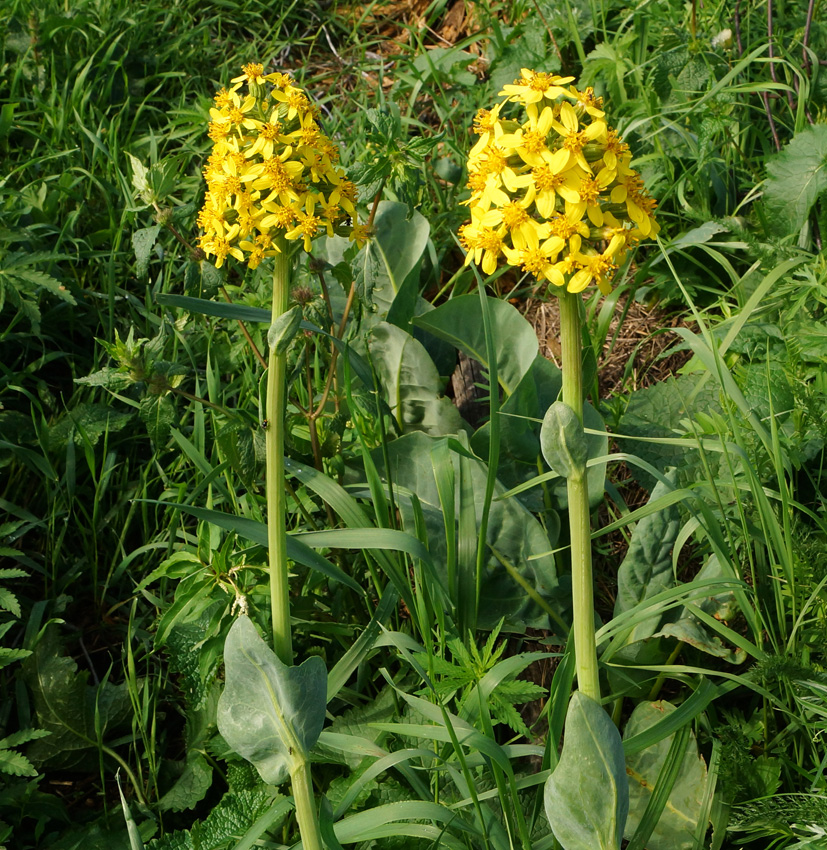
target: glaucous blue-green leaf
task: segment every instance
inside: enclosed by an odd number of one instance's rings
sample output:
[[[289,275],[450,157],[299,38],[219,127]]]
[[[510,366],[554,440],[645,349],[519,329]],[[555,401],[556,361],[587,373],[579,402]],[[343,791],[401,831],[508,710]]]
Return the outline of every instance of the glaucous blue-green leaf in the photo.
[[[498,377],[499,382],[506,395],[510,395],[516,388],[522,378],[531,367],[539,351],[539,346],[534,329],[520,313],[508,302],[489,297],[488,306],[494,335]],[[470,357],[487,367],[488,360],[480,300],[477,294],[456,297],[414,320],[415,325],[450,343]]]
[[[771,230],[781,236],[796,235],[808,218],[810,211],[820,194],[827,190],[827,125],[817,124],[800,131],[780,152],[769,159],[767,163],[768,177],[764,185],[763,201]]]
[[[387,401],[401,434],[419,430],[435,436],[458,433],[466,427],[456,407],[442,395],[443,383],[432,360],[424,346],[402,329],[383,321],[372,329],[369,345],[370,356],[380,382],[386,394]]]
[[[582,424],[575,411],[562,401],[556,401],[548,409],[544,417],[540,435],[540,444],[543,455],[550,468],[564,478],[575,477],[580,478],[585,470],[585,465],[588,458],[588,446]]]
[[[588,458],[605,457],[608,453],[608,440],[603,419],[599,412],[588,402],[584,402],[583,409],[584,422],[585,428],[602,432],[598,434],[585,434]],[[588,493],[590,506],[594,507],[602,500],[605,487],[606,461],[588,467],[587,472]],[[560,509],[566,509],[568,504],[566,480],[562,478],[551,482],[551,490]]]
[[[270,327],[268,333],[268,346],[278,355],[284,354],[288,349],[300,326],[303,316],[300,305],[295,305],[277,317]]]
[[[409,217],[407,204],[382,200],[377,209],[373,238],[359,254],[354,262],[357,286],[363,298],[374,305],[378,316],[402,327],[408,326],[415,311],[419,296],[418,281],[418,270],[429,238],[430,226],[427,219],[417,212]]]
[[[647,850],[690,850],[694,845],[694,836],[698,826],[707,778],[706,764],[699,755],[695,735],[691,734],[677,777],[658,821],[646,844]],[[629,812],[625,832],[627,839],[633,835],[657,786],[659,775],[669,752],[674,734],[661,740],[652,746],[627,756],[626,765],[629,782]],[[634,710],[624,730],[624,739],[630,738],[646,730],[677,709],[666,701],[640,703]]]
[[[681,527],[680,514],[677,505],[668,505],[661,510],[638,521],[625,557],[618,570],[617,580],[618,588],[614,610],[615,617],[633,608],[644,600],[673,586],[672,550]],[[654,615],[652,619],[641,622],[634,626],[627,638],[626,643],[651,637],[656,631],[660,621],[660,615]],[[668,483],[658,482],[651,493],[649,502],[652,503],[676,488],[675,473],[671,472],[666,475]]]
[[[545,809],[553,833],[564,850],[620,850],[629,804],[629,792],[625,761],[620,734],[604,709],[595,701],[578,691],[572,697],[566,718],[564,742],[560,761],[545,785]]]
[[[518,572],[553,608],[562,611],[567,603],[566,594],[562,594],[551,552],[553,544],[537,519],[516,499],[498,500],[504,488],[497,482],[489,516],[487,539],[490,548],[486,553],[479,605],[479,626],[491,629],[504,616],[508,623],[548,628],[548,615],[539,610],[523,589],[509,574],[494,554],[506,559]],[[431,557],[434,564],[443,565],[448,562],[445,520],[435,476],[432,455],[438,440],[421,432],[413,432],[389,443],[387,453],[391,467],[397,503],[406,529],[415,529],[415,513],[409,493],[415,494],[424,517]],[[471,495],[469,513],[473,513],[471,537],[472,551],[476,549],[476,530],[485,491],[486,468],[484,463],[468,457],[466,466],[467,490]],[[372,455],[380,475],[387,477],[383,452],[378,448]],[[453,449],[449,455],[453,468],[453,481],[460,482],[459,456]],[[458,523],[457,538],[462,537],[462,525]],[[458,506],[458,493],[453,493]]]
[[[217,719],[219,731],[232,749],[254,765],[266,783],[281,784],[298,761],[303,761],[318,739],[324,723],[326,700],[326,671],[322,660],[315,655],[296,667],[285,666],[259,635],[251,620],[241,615],[231,627],[225,645],[225,688],[219,700]]]

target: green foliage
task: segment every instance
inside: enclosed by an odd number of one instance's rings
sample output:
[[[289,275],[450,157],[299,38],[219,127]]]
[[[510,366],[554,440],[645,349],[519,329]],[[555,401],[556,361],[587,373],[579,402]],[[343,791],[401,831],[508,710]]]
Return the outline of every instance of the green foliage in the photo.
[[[654,815],[652,832],[645,842],[645,846],[654,850],[691,850],[695,843],[707,779],[706,766],[698,754],[696,742],[692,734],[681,758],[676,759],[675,775],[668,778],[674,782],[664,800],[662,811]],[[625,836],[630,839],[634,836],[662,782],[667,781],[670,747],[676,736],[672,735],[659,741],[656,745],[627,756],[626,762],[629,779],[629,814],[626,824]],[[639,734],[676,709],[669,702],[661,701],[656,703],[642,702],[636,707],[624,730],[624,739]]]
[[[827,187],[827,125],[814,125],[803,130],[776,156],[767,161],[768,178],[765,185],[764,196],[765,212],[772,232],[780,236],[796,236],[808,218],[815,203]]]
[[[277,785],[283,782],[299,758],[305,759],[318,739],[324,722],[326,687],[326,676],[323,661],[317,657],[309,658],[297,667],[285,667],[259,636],[249,618],[242,616],[236,620],[227,637],[224,652],[226,684],[218,705],[218,726],[223,737],[234,750],[253,763],[267,784]]]
[[[583,425],[575,413],[567,404],[557,401],[546,411],[540,435],[540,443],[544,458],[553,471],[564,478],[575,477],[583,477],[589,452]]]
[[[605,850],[619,850],[629,809],[629,790],[620,735],[604,710],[599,704],[577,691],[572,698],[566,718],[564,743],[560,759],[545,787],[545,809],[554,835],[565,850],[585,850],[590,847]]]
[[[32,694],[33,706],[39,729],[49,733],[48,738],[36,734],[27,751],[27,757],[40,768],[69,768],[78,766],[94,750],[105,751],[104,738],[124,723],[129,713],[129,699],[125,685],[116,685],[105,681],[96,686],[88,685],[88,673],[78,672],[76,662],[62,654],[56,627],[49,627],[40,639],[31,655],[23,664],[23,675]]]
[[[647,188],[657,197],[664,251],[641,248],[621,275],[625,297],[587,308],[600,312],[594,339],[626,340],[627,324],[609,330],[609,315],[659,300],[698,325],[684,341],[695,356],[679,375],[640,390],[639,361],[630,357],[624,385],[632,389],[586,408],[588,454],[592,460],[613,447],[649,464],[679,493],[630,459],[635,485],[617,479],[614,461],[589,466],[593,532],[599,536],[603,672],[629,739],[657,692],[669,693],[673,727],[655,746],[629,757],[648,785],[636,784],[626,833],[632,847],[689,846],[676,820],[710,812],[714,834],[698,815],[695,847],[817,847],[824,843],[826,265],[818,253],[825,233],[824,76],[816,57],[827,55],[827,29],[805,3],[775,12],[772,63],[767,60],[766,8],[741,4],[737,32],[726,7],[663,0],[634,7],[582,0],[430,5],[406,24],[402,9],[385,4],[163,4],[13,0],[0,10],[0,842],[23,849],[129,846],[120,811],[105,792],[118,767],[136,830],[150,849],[282,845],[296,837],[290,803],[216,734],[224,644],[236,607],[246,605],[266,629],[259,353],[267,351],[270,318],[269,270],[215,269],[194,250],[211,92],[248,60],[294,72],[317,94],[326,129],[358,183],[365,222],[375,202],[374,238],[359,252],[344,240],[323,240],[297,277],[293,308],[276,341],[288,351],[290,578],[297,657],[323,656],[331,678],[331,700],[317,687],[314,723],[325,705],[333,718],[314,749],[318,795],[333,802],[325,828],[337,842],[361,846],[519,847],[552,846],[543,810],[543,777],[555,765],[570,681],[555,674],[552,695],[536,723],[523,704],[539,697],[546,653],[525,652],[525,639],[566,640],[568,593],[565,482],[543,470],[540,417],[559,399],[560,370],[540,356],[535,329],[519,314],[535,283],[510,272],[489,283],[497,297],[483,309],[452,234],[467,214],[464,166],[473,116],[525,67],[568,75],[605,97],[604,109],[635,151]],[[496,373],[499,412],[473,434],[451,404],[449,382],[459,351]],[[616,730],[600,707],[577,709],[601,723],[580,747],[573,719],[556,779],[563,795],[581,787],[580,756],[597,749],[616,751]],[[702,765],[686,723],[693,722],[711,780],[698,806]],[[551,727],[545,745],[501,742]],[[583,785],[607,811],[617,791]]]
[[[468,705],[469,700],[478,696],[473,686],[478,685],[489,672],[495,670],[507,646],[505,640],[496,646],[502,622],[493,629],[481,650],[473,643],[468,646],[458,639],[449,640],[447,644],[453,656],[453,662],[440,658],[433,658],[433,670],[439,677],[433,684],[438,695],[448,697],[458,694],[457,699],[458,712],[469,707],[476,711],[478,706]],[[515,707],[540,698],[545,695],[545,689],[532,682],[513,678],[518,671],[514,671],[506,678],[499,681],[496,688],[490,694],[487,707],[494,720],[507,726],[516,733],[528,739],[533,736]],[[526,660],[526,666],[531,662]]]

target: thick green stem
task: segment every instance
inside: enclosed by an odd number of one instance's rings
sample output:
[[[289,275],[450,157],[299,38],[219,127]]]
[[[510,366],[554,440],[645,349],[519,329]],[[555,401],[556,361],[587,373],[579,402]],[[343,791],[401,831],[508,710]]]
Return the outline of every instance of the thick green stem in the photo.
[[[319,829],[312,783],[309,759],[305,758],[291,770],[291,783],[296,812],[296,816],[302,841],[303,850],[324,850]]]
[[[567,488],[571,551],[573,610],[573,626],[578,687],[581,692],[599,702],[600,696],[594,625],[594,604],[588,487],[585,466],[567,478]],[[581,326],[581,300],[579,295],[564,291],[559,298],[560,309],[563,385],[563,402],[571,408],[583,423],[583,392]]]
[[[292,647],[286,542],[286,500],[284,460],[284,436],[286,401],[286,354],[277,354],[272,346],[269,351],[265,407],[265,414],[268,423],[265,431],[266,491],[270,588],[274,650],[282,662],[288,665],[292,665]],[[287,310],[290,279],[290,262],[287,243],[282,238],[277,245],[282,250],[274,257],[272,307],[272,323]]]

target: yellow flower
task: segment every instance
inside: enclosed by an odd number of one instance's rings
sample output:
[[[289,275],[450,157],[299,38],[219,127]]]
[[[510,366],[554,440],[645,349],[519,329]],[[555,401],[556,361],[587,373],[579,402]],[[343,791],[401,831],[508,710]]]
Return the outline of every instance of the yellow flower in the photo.
[[[593,282],[604,292],[610,291],[610,277],[635,243],[659,232],[654,217],[655,204],[632,167],[630,149],[607,123],[602,101],[591,88],[583,91],[568,85],[573,79],[523,69],[519,80],[500,91],[503,100],[490,109],[479,109],[472,128],[479,137],[468,156],[469,221],[460,230],[460,241],[466,252],[465,264],[477,263],[487,275],[493,273],[501,259],[555,286],[579,292]]]
[[[334,164],[338,161],[338,148],[323,132],[316,120],[318,112],[303,91],[284,73],[265,74],[262,64],[250,63],[232,81],[231,90],[221,89],[215,97],[208,132],[214,146],[203,172],[208,184],[204,205],[197,218],[203,233],[199,243],[219,268],[230,257],[241,260],[246,256],[251,269],[276,252],[269,232],[274,228],[290,240],[301,240],[303,248],[309,251],[316,235],[351,234],[356,222],[356,188]],[[366,235],[363,228],[353,238],[361,244]]]
[[[522,79],[516,80],[514,84],[504,86],[499,96],[506,96],[511,100],[516,100],[526,104],[541,102],[545,98],[549,100],[555,100],[561,96],[569,96],[569,92],[563,86],[573,81],[575,77],[561,77],[524,68],[520,70]]]

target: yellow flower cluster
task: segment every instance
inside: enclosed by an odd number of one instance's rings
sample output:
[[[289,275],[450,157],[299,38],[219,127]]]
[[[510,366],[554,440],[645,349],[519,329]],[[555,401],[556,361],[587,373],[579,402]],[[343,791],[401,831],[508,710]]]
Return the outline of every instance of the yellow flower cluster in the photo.
[[[215,257],[215,265],[220,268],[229,255],[255,269],[263,259],[278,252],[278,235],[288,240],[302,240],[305,251],[310,251],[311,240],[322,233],[347,235],[359,243],[365,238],[365,228],[356,223],[356,188],[338,165],[338,149],[317,124],[318,110],[286,73],[264,74],[263,65],[252,63],[244,66],[242,75],[233,79],[230,90],[220,89],[210,112],[209,136],[215,144],[204,171],[208,187],[203,208],[199,211],[198,224],[204,231],[198,243],[207,256]]]
[[[628,147],[606,122],[601,100],[588,88],[584,93],[569,84],[575,79],[522,69],[521,78],[499,92],[505,99],[489,110],[479,110],[473,128],[480,137],[468,157],[471,221],[460,229],[460,239],[467,252],[465,264],[477,263],[487,275],[493,273],[501,259],[570,292],[581,292],[594,280],[604,294],[611,290],[610,279],[631,245],[660,231],[653,215],[656,202],[644,190],[641,178],[629,165],[632,157]],[[524,120],[518,121],[505,116],[511,102],[522,104]]]

